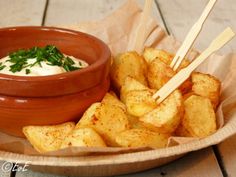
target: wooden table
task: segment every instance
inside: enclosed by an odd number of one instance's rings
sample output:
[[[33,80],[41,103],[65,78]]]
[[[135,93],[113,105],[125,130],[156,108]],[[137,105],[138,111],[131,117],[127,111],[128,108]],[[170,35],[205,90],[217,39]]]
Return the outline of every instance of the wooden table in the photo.
[[[100,19],[105,16],[124,3],[125,0],[7,0],[0,0],[0,27],[26,25],[45,25],[74,24],[80,22]],[[219,145],[191,153],[178,160],[167,165],[144,172],[125,176],[141,177],[142,176],[151,176],[186,177],[190,176],[209,177],[236,176],[236,165],[234,161],[236,161],[236,136],[233,136]],[[165,30],[170,34],[174,35],[179,41],[183,41],[184,38],[187,32],[199,16],[201,13],[208,0],[156,0],[153,9],[153,14]],[[200,50],[205,49],[213,38],[227,26],[229,26],[236,30],[236,23],[235,19],[236,15],[236,0],[220,0],[217,4],[206,23],[202,32],[196,42],[195,47]],[[30,171],[24,172],[9,172],[7,173],[0,170],[0,176],[10,176],[23,177],[27,176],[32,177],[55,177],[55,175],[45,174]],[[236,40],[234,40],[226,47],[218,52],[221,53],[236,52]],[[142,6],[145,0],[138,0],[138,1]],[[3,163],[5,162],[0,162],[0,167]]]

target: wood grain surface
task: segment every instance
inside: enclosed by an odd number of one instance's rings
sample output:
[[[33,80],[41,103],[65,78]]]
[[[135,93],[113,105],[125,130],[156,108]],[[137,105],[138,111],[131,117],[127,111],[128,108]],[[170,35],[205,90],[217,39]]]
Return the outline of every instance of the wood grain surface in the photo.
[[[81,22],[94,21],[99,20],[106,16],[110,14],[116,9],[123,5],[126,1],[126,0],[88,0],[85,1],[81,0],[67,0],[65,4],[65,0],[50,0],[45,21],[45,25],[66,25],[76,24]],[[163,26],[161,17],[156,7],[153,2],[153,15],[160,23]],[[137,0],[137,1],[142,7],[144,4],[144,0]]]
[[[221,160],[222,165],[224,169],[225,176],[233,177],[236,176],[236,167],[235,163],[236,159],[236,136],[234,136],[221,143],[217,146]]]
[[[187,33],[191,27],[201,14],[208,1],[206,0],[157,0],[164,18],[171,34],[175,36],[179,41],[183,41]],[[209,44],[212,39],[213,39],[228,26],[229,26],[236,31],[236,24],[235,19],[236,13],[236,4],[235,0],[218,0],[214,8],[210,14],[203,27],[202,31],[194,44],[194,48],[195,48],[201,51],[205,49]],[[229,44],[219,51],[219,53],[226,53],[231,52],[236,49],[236,40],[232,40]]]
[[[0,27],[18,26],[33,25],[33,26],[37,25],[41,25],[43,17],[45,7],[46,3],[46,0],[9,0],[11,1],[0,0]]]
[[[5,163],[7,162],[1,161],[0,162],[0,176],[3,177],[10,177],[11,173],[10,169],[9,171],[9,166]]]

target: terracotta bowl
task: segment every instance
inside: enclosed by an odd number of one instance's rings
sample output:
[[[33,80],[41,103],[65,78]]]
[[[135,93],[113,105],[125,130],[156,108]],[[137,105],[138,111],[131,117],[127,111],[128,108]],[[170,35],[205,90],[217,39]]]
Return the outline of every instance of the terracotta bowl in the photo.
[[[56,45],[63,53],[85,60],[90,66],[81,70],[49,76],[29,77],[0,74],[0,131],[13,135],[22,137],[22,127],[28,125],[45,125],[58,124],[69,121],[78,121],[85,110],[93,103],[101,100],[109,88],[110,50],[102,41],[90,35],[80,32],[57,28],[45,27],[13,27],[0,29],[0,59],[13,51],[20,49],[27,49],[35,46]]]

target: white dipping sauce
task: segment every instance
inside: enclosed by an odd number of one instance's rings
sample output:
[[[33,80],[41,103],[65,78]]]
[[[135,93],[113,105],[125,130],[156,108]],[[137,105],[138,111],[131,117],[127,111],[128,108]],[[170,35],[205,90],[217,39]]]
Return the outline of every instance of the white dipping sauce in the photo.
[[[44,61],[40,62],[41,63],[41,67],[38,63],[31,67],[23,68],[21,71],[13,73],[14,72],[10,71],[10,66],[14,64],[10,62],[9,62],[10,58],[11,57],[7,56],[1,59],[0,60],[1,64],[7,66],[1,70],[0,69],[0,73],[5,74],[19,76],[45,76],[59,74],[67,72],[63,67],[54,65],[48,65],[48,62]],[[69,57],[76,63],[72,66],[83,68],[84,68],[88,66],[88,63],[80,59],[78,59],[72,56],[67,56]],[[36,58],[31,58],[33,59],[28,59],[27,62],[28,64],[32,64],[36,62]],[[26,69],[30,69],[30,73],[26,74]],[[63,55],[66,56],[68,55]]]

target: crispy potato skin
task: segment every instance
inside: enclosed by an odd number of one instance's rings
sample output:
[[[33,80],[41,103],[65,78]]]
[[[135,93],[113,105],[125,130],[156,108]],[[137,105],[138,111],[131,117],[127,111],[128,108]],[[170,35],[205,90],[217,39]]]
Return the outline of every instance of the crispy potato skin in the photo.
[[[61,148],[74,147],[106,147],[106,145],[102,138],[100,136],[94,129],[90,128],[82,128],[80,129],[76,129],[74,130],[66,137],[61,146]]]
[[[167,65],[171,65],[170,64],[173,58],[173,55],[163,50],[156,49],[152,48],[145,48],[143,55],[144,59],[148,62],[146,63],[150,63],[157,58],[159,59]]]
[[[124,84],[121,89],[121,93],[120,95],[122,102],[126,105],[127,109],[127,111],[130,115],[138,117],[141,116],[155,108],[157,105],[156,101],[152,98],[153,92],[155,91],[150,89],[133,78],[129,77],[127,77]]]
[[[75,127],[75,123],[73,122],[68,122],[63,124],[50,126],[29,126],[23,127],[23,132],[29,141],[36,150],[41,153],[45,153],[47,152],[59,150],[61,145],[63,142],[66,136],[72,132]]]
[[[101,103],[99,101],[98,103],[94,103],[86,110],[81,118],[78,123],[77,123],[75,128],[87,127],[91,127],[88,125],[93,124],[93,119],[95,119],[96,121],[95,114],[100,108],[101,107]],[[93,128],[92,126],[91,128]]]
[[[188,78],[179,88],[179,89],[183,95],[188,93],[191,92],[193,83],[192,83],[190,78]]]
[[[153,132],[149,130],[143,129],[131,129],[121,132],[118,136],[117,134],[116,140],[117,144],[122,147],[145,147],[158,148],[162,148],[166,147],[168,140],[168,139],[170,136],[170,135]]]
[[[148,64],[152,62],[153,60],[157,58],[159,59],[167,65],[169,66],[171,63],[174,57],[174,54],[172,54],[164,50],[157,49],[151,48],[145,48],[143,55],[144,58]],[[178,71],[183,68],[187,67],[189,64],[190,63],[188,59],[184,59],[180,66]]]
[[[163,50],[161,50],[150,48],[146,48],[143,55],[148,64],[148,70],[146,75],[150,88],[155,89],[159,89],[167,82],[177,73],[171,69],[173,68],[170,68],[170,64],[172,61],[174,57],[174,55],[167,52]],[[184,94],[190,91],[192,87],[192,83],[189,78],[189,80],[185,81],[180,87],[181,92]],[[182,69],[188,66],[190,62],[186,59],[184,59],[179,68],[177,72]]]
[[[126,112],[120,104],[122,104],[118,99],[111,95],[108,95],[114,97],[112,98],[117,100],[112,102],[114,103],[118,100],[119,104],[111,104],[103,100],[102,103],[97,103],[96,105],[92,105],[84,114],[76,126],[76,128],[81,128],[88,127],[92,128],[101,135],[107,145],[112,146],[117,146],[115,139],[116,135],[121,132],[130,129],[129,121]]]
[[[158,58],[155,58],[148,66],[148,68],[147,77],[150,88],[159,90],[162,86],[172,78],[175,74],[175,72],[166,64]]]
[[[148,131],[148,129],[144,124],[144,123],[139,120],[139,117],[132,116],[128,114],[128,119],[132,129],[147,129]]]
[[[154,109],[150,112],[141,117],[140,116],[140,121],[143,122],[146,127],[154,131],[156,131],[162,133],[167,133],[169,134],[174,132],[179,125],[181,121],[181,117],[183,114],[183,101],[181,93],[179,90],[176,90],[159,105]]]
[[[112,83],[117,90],[119,91],[121,87],[124,83],[126,77],[129,76],[133,77],[134,78],[140,82],[145,85],[147,85],[147,80],[146,82],[145,74],[147,69],[147,65],[145,60],[135,52],[127,52],[122,54],[121,54],[116,57],[115,58],[111,68],[111,79]]]
[[[162,50],[160,50],[152,48],[145,48],[143,55],[143,56],[145,60],[148,64],[152,62],[154,59],[159,58],[163,58],[167,57],[168,59],[168,56],[164,55],[166,56],[162,56],[163,54],[162,55]],[[166,53],[164,52],[163,52],[164,54]]]
[[[120,101],[117,97],[114,92],[110,92],[112,93],[108,93],[106,94],[101,102],[102,103],[109,105],[117,106],[118,107],[125,111],[126,111],[126,107],[125,104]]]
[[[221,84],[219,80],[213,76],[197,72],[192,73],[191,77],[187,80],[176,90],[171,94],[159,105],[152,97],[154,93],[170,80],[178,71],[188,66],[190,62],[186,59],[184,59],[177,71],[173,71],[170,65],[175,55],[165,51],[151,48],[146,48],[142,57],[135,52],[127,52],[119,55],[111,60],[111,72],[112,90],[116,91],[117,95],[112,91],[106,94],[101,102],[94,103],[86,110],[82,117],[76,125],[72,122],[62,124],[53,126],[27,126],[23,128],[23,132],[32,145],[38,152],[42,153],[59,150],[64,148],[73,147],[140,147],[163,148],[167,146],[169,137],[174,135],[178,136],[189,137],[203,138],[212,134],[217,130],[215,110],[219,104]]]
[[[220,98],[220,96],[221,82],[216,78],[215,77],[208,74],[198,73],[200,72],[196,72],[192,74],[191,78],[193,83],[192,90],[196,95],[202,96],[210,99],[215,110],[217,106],[218,106]]]
[[[185,114],[184,115],[181,125],[182,125],[177,132],[178,135],[183,136],[189,136],[194,137],[203,138],[210,135],[215,132],[217,128],[216,123],[216,118],[214,110],[210,100],[207,98],[195,95],[192,95],[184,101]]]
[[[182,125],[182,121],[176,130],[174,134],[177,136],[186,137],[192,137],[192,134]]]
[[[125,98],[126,98],[128,92],[136,90],[142,91],[140,90],[149,90],[149,88],[141,83],[135,79],[129,76],[127,77],[126,77],[125,81],[121,88],[120,93],[120,98],[122,102],[125,102]]]
[[[138,117],[142,116],[147,113],[154,109],[157,105],[157,104],[153,98],[152,97],[152,93],[148,90],[143,90],[141,91],[135,90],[127,93],[126,96],[124,103],[126,104],[127,108],[127,112],[133,116],[137,116]]]
[[[148,66],[147,78],[150,88],[159,90],[159,89],[167,83],[176,73],[176,72],[172,70],[169,66],[158,58],[157,58],[153,60]],[[183,94],[184,94],[190,91],[192,87],[192,83],[189,78],[188,80],[185,81],[179,88]]]

